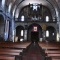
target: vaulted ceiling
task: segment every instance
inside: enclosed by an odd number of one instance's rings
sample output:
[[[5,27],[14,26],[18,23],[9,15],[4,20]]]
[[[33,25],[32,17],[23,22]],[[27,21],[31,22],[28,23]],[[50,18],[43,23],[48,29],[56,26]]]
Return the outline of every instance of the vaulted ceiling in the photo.
[[[6,5],[8,8],[10,4],[12,4],[11,7],[11,12],[14,16],[15,13],[15,17],[17,18],[22,7],[23,7],[29,4],[30,3],[31,4],[36,3],[41,4],[46,6],[50,9],[53,14],[51,15],[55,15],[55,10],[56,12],[58,8],[59,10],[60,0],[6,0]],[[14,14],[13,13],[14,11]]]
[[[33,0],[6,0],[6,5],[8,6],[11,2],[13,6],[17,5],[22,1],[31,1],[32,3]],[[60,0],[55,0],[53,1],[56,1],[59,6],[60,4]],[[52,3],[53,0],[46,0],[47,1],[51,1]],[[36,1],[41,1],[39,0],[34,0]],[[44,1],[44,0],[43,0],[43,1]]]

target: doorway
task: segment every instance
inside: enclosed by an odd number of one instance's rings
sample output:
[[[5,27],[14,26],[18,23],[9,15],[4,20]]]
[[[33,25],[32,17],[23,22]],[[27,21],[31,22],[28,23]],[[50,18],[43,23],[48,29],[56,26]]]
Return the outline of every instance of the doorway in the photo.
[[[24,35],[24,27],[20,25],[21,26],[17,26],[16,29],[16,36],[18,37],[18,41],[20,41],[22,39],[23,41]]]
[[[31,32],[31,41],[34,42],[38,42],[39,40],[39,32]]]

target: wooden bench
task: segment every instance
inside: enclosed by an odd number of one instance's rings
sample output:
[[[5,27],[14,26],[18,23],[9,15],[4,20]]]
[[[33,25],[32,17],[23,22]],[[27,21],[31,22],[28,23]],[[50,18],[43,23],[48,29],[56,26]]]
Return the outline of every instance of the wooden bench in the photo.
[[[21,49],[25,49],[31,44],[29,43],[22,43],[24,44],[20,43],[22,44],[16,43],[12,43],[8,44],[4,43],[5,44],[1,43],[0,46],[0,48],[16,48]]]
[[[40,44],[38,45],[43,47],[44,46],[59,46],[60,48],[60,43],[56,42],[51,43],[53,42],[47,42],[49,43],[44,42],[40,43],[41,42],[37,43]]]
[[[50,57],[51,59],[52,60],[60,60],[60,44],[58,43],[40,43],[42,44],[38,43],[41,48],[45,51],[46,57]]]
[[[29,43],[6,43],[2,42],[4,43],[0,43],[0,56],[1,58],[0,59],[7,60],[15,60],[17,55],[19,60],[20,58],[21,60],[20,56],[21,57],[20,53],[24,51],[22,50],[25,49],[31,44]],[[4,58],[3,59],[3,57],[4,57]]]
[[[51,57],[52,60],[55,60],[53,59],[58,60],[60,59],[60,50],[45,50],[45,52],[47,55],[47,56]]]
[[[56,57],[52,56],[51,59],[52,60],[60,60],[60,56],[54,56]]]
[[[15,56],[10,56],[4,55],[0,55],[0,60],[15,60]]]
[[[60,50],[60,47],[57,47],[53,46],[55,47],[51,46],[44,46],[46,47],[42,47],[42,49],[47,50]]]
[[[59,44],[57,45],[53,43],[54,44],[48,43],[49,44],[43,43],[45,44],[40,43],[42,44],[39,43],[39,46],[44,50],[60,50],[60,48]]]
[[[54,53],[52,54],[56,53],[54,54],[60,54],[60,50],[45,50],[45,53],[49,53],[47,54],[51,53],[49,54]]]
[[[21,54],[20,56],[20,52],[23,52],[21,50],[17,50],[16,48],[16,50],[12,49],[0,49],[0,56],[1,58],[0,59],[4,59],[7,60],[5,59],[11,60],[22,59],[21,55],[22,56]],[[4,57],[6,58],[3,58]]]
[[[23,52],[23,49],[12,49],[4,48],[6,49],[0,48],[0,51],[4,52],[2,51],[9,52],[14,52],[19,53]]]
[[[20,53],[14,52],[2,51],[0,51],[0,55],[7,55],[18,56],[20,55]]]
[[[22,59],[22,55],[19,54],[24,51],[22,49],[20,50],[19,49],[0,49],[0,56],[2,56],[0,59],[5,59],[6,60],[8,59],[8,60],[13,60],[13,59],[16,60],[16,59],[21,60]],[[5,58],[2,58],[2,57],[5,57]],[[7,59],[6,57],[8,57]],[[11,59],[9,59],[10,57]]]

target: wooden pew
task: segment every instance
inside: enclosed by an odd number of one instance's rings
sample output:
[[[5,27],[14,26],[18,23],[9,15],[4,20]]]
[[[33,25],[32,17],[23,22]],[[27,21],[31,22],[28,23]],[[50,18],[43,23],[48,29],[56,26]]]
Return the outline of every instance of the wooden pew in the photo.
[[[55,60],[53,59],[58,60],[60,59],[60,50],[45,50],[45,54],[47,54],[47,57],[51,57],[52,60]]]
[[[2,51],[9,52],[14,52],[19,53],[23,52],[23,49],[12,49],[4,48],[6,49],[0,48],[0,51],[4,52]]]
[[[40,43],[42,42],[37,43],[41,46],[59,46],[60,48],[60,43],[58,42],[44,42]]]
[[[0,51],[0,55],[13,55],[11,56],[15,55],[13,56],[19,56],[20,54],[21,53],[14,52],[2,51]]]
[[[58,60],[60,59],[60,50],[45,50],[45,52],[49,58],[50,56],[52,60],[55,60],[53,59]]]
[[[56,59],[54,60],[60,60],[60,54],[55,54],[51,53],[50,55],[48,52],[46,57],[48,58],[48,57],[52,60]]]
[[[57,46],[55,42],[55,44],[53,43],[54,44],[50,43],[46,44],[48,43],[40,43],[42,44],[38,43],[41,48],[45,50],[46,49],[47,50],[51,49],[52,50],[59,50],[60,49],[60,45],[59,47],[60,44],[57,44]]]
[[[40,43],[42,44],[38,43],[41,48],[45,51],[46,57],[50,57],[51,59],[52,60],[60,60],[60,44],[55,42],[56,43]]]
[[[21,49],[25,49],[31,44],[29,43],[20,43],[22,44],[18,43],[9,43],[11,44],[7,43],[9,44],[3,43],[5,44],[1,43],[0,46],[0,48],[16,48]]]
[[[60,60],[60,56],[54,56],[56,57],[52,56],[51,59],[52,60]]]
[[[51,46],[53,47],[49,46],[44,46],[46,47],[42,47],[42,49],[46,50],[50,50],[48,49],[53,50],[60,50],[60,47]]]
[[[23,56],[19,54],[23,52],[23,49],[7,49],[9,48],[2,49],[1,47],[0,51],[0,55],[4,56],[4,54],[7,58],[9,55],[9,57],[13,56],[17,57],[16,56],[20,57]],[[2,59],[3,59],[3,58],[2,57]]]
[[[8,59],[8,60],[11,60],[12,59],[13,60],[13,59],[16,60],[15,58],[16,58],[20,60],[20,59],[23,59],[21,58],[20,52],[23,52],[22,50],[18,50],[18,49],[16,49],[14,50],[14,49],[0,49],[0,56],[2,56],[0,59],[5,59],[5,60]],[[2,58],[2,57],[5,57],[5,58]],[[6,57],[8,57],[6,58]],[[11,58],[9,59],[9,58]]]
[[[0,60],[15,60],[15,56],[10,56],[4,55],[0,55]]]
[[[29,45],[31,43],[23,43],[25,44],[21,43],[22,44],[18,43],[0,43],[0,55],[1,59],[0,57],[0,59],[9,60],[9,58],[12,58],[10,60],[15,60],[16,56],[19,56],[20,57],[20,52],[23,52],[23,49],[26,49]],[[6,58],[3,58],[1,57],[5,57]],[[12,56],[14,57],[11,57]],[[21,59],[22,58],[20,58],[20,59]]]
[[[47,54],[52,54],[50,53],[56,54],[60,54],[60,50],[45,50],[46,55]]]
[[[59,56],[60,58],[60,54],[54,54],[56,53],[53,54],[52,52],[51,54],[47,54],[48,57],[58,57]]]

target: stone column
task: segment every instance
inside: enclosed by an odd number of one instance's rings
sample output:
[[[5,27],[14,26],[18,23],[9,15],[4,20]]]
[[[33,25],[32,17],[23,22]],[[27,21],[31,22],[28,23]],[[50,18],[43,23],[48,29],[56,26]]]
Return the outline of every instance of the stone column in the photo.
[[[24,39],[26,42],[27,38],[27,30],[24,30]]]
[[[57,22],[56,33],[56,40],[58,43],[59,39],[59,24]]]
[[[59,38],[58,36],[60,42],[60,21],[59,23]]]
[[[14,25],[14,20],[12,18],[12,20],[11,24],[12,22],[11,27],[11,33],[12,31],[11,35],[11,39],[14,43],[15,32]]]
[[[42,25],[43,35],[43,39],[45,42],[46,36],[46,26],[47,28],[46,24],[44,24]]]
[[[8,40],[9,30],[9,20],[6,20],[5,23],[5,35],[4,33],[5,37],[4,36],[5,40],[6,42]]]
[[[44,42],[46,38],[46,32],[47,31],[43,30],[43,38]]]
[[[57,22],[58,32],[57,30],[58,36],[57,37],[60,42],[60,12],[59,7],[56,11]]]

